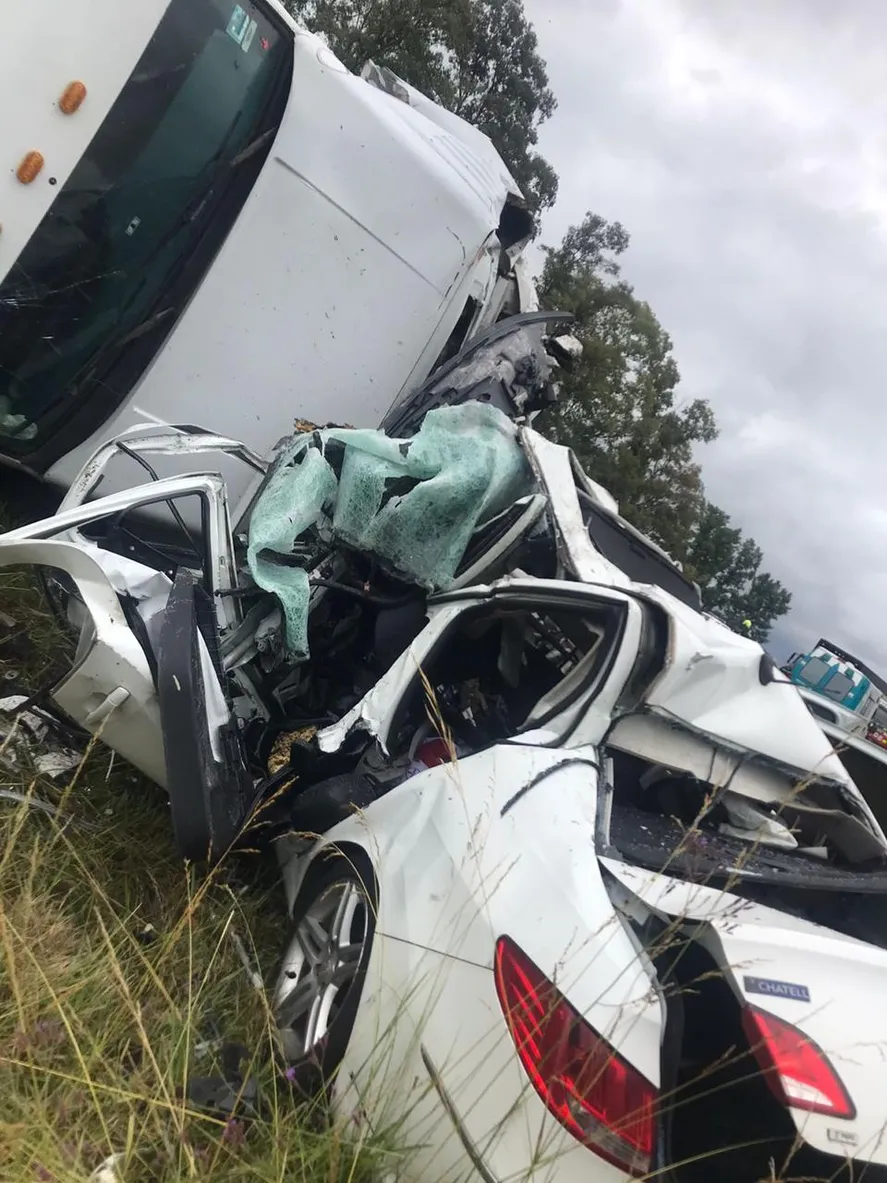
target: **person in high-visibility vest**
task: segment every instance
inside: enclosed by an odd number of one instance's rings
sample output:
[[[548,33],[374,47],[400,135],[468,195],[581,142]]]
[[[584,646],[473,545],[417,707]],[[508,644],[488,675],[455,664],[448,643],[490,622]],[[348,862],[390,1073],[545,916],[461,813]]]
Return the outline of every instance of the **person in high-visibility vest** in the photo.
[[[742,628],[745,635],[750,637],[752,626],[752,622],[745,618],[742,622]]]

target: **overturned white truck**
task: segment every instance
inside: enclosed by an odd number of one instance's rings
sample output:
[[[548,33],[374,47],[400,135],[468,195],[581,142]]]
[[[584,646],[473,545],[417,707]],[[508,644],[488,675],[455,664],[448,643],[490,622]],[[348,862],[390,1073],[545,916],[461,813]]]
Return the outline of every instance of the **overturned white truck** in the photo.
[[[477,334],[504,316],[537,307],[523,253],[533,234],[533,219],[503,161],[484,135],[375,66],[356,77],[273,0],[141,0],[135,8],[110,0],[37,0],[4,13],[6,44],[36,45],[35,53],[9,56],[5,85],[17,117],[3,132],[2,146],[9,174],[0,217],[0,460],[66,486],[100,441],[139,424],[200,424],[238,439],[263,456],[291,429],[294,418],[375,428],[385,413]],[[224,469],[232,504],[244,490],[245,473],[233,464]],[[43,28],[53,29],[53,53],[38,52]]]

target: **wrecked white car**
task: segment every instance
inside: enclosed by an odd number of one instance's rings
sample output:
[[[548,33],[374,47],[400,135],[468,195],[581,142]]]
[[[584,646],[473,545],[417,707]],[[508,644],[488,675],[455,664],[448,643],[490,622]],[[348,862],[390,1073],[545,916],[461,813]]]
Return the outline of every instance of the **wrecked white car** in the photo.
[[[29,563],[43,567],[80,640],[73,668],[51,692],[56,705],[169,790],[177,844],[188,858],[214,858],[264,834],[283,868],[294,924],[273,998],[289,1078],[302,1090],[327,1086],[334,1111],[360,1125],[397,1129],[407,1178],[706,1180],[887,1178],[887,1025],[877,1004],[887,984],[887,839],[797,692],[759,647],[701,614],[698,591],[671,561],[621,519],[613,499],[582,472],[572,456],[529,428],[526,417],[549,397],[558,346],[539,318],[499,329],[456,359],[380,432],[308,429],[283,442],[242,521],[230,526],[223,480],[210,469],[90,501],[109,455],[123,453],[149,467],[151,452],[199,458],[219,449],[263,469],[237,442],[203,435],[159,434],[111,442],[82,473],[57,516],[0,537],[0,564]],[[168,544],[140,537],[132,515],[146,504],[200,499],[203,531]]]

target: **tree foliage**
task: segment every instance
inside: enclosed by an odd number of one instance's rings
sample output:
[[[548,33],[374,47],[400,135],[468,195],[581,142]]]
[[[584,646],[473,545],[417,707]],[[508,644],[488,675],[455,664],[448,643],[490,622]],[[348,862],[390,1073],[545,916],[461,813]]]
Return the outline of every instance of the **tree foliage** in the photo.
[[[702,585],[705,604],[736,628],[749,618],[755,638],[765,641],[774,621],[787,612],[792,597],[780,583],[761,569],[762,551],[706,499],[695,449],[717,438],[716,422],[706,399],[679,400],[679,374],[669,337],[653,312],[621,276],[620,259],[630,243],[622,225],[589,213],[581,223],[570,228],[559,246],[547,248],[539,287],[542,306],[574,311],[585,354],[573,373],[565,377],[561,399],[544,428],[553,439],[571,446],[590,475],[614,493],[626,518],[661,544]],[[522,0],[284,0],[293,14],[322,36],[353,71],[372,58],[488,134],[515,175],[535,212],[553,205],[557,192],[557,175],[537,151],[539,125],[553,114],[556,104],[534,30],[525,17]]]
[[[760,569],[763,555],[753,540],[744,538],[724,512],[706,500],[695,449],[717,438],[716,422],[708,402],[700,398],[682,404],[677,397],[679,374],[669,338],[652,311],[620,276],[620,259],[630,241],[623,227],[589,212],[581,224],[570,228],[559,247],[544,248],[545,262],[539,284],[543,306],[573,311],[577,317],[576,334],[585,346],[581,362],[563,382],[560,403],[550,414],[544,430],[556,441],[570,445],[589,474],[613,493],[625,518],[661,544],[702,585],[704,604],[734,628],[750,618],[754,638],[765,641],[775,620],[787,612],[792,598],[777,580]]]
[[[559,248],[548,248],[539,287],[543,306],[572,310],[578,317],[577,333],[584,345],[583,359],[564,383],[560,402],[545,427],[553,439],[571,446],[588,472],[614,494],[627,518],[678,557],[700,511],[703,494],[699,468],[693,458],[693,445],[716,438],[714,416],[704,399],[679,406],[674,393],[680,378],[669,338],[652,311],[620,277],[618,258],[628,246],[628,235],[618,223],[611,224],[589,213],[581,225],[571,228]]]
[[[539,127],[557,107],[535,33],[525,16],[522,0],[285,0],[291,12],[324,38],[348,67],[358,71],[369,58],[385,66],[489,135],[518,181],[532,209],[537,212],[552,205],[557,195],[557,176],[549,163],[536,150]]]
[[[744,538],[739,528],[731,526],[729,516],[720,508],[706,501],[690,536],[687,551],[687,570],[701,586],[705,605],[733,628],[739,629],[746,618],[752,622],[751,636],[760,641],[766,641],[775,621],[789,611],[792,595],[769,574],[760,570],[763,557],[761,550],[751,538]]]
[[[515,176],[530,204],[537,211],[554,205],[559,181],[552,167],[535,149],[538,142],[538,127],[554,113],[557,103],[550,88],[545,62],[539,57],[537,36],[524,15],[522,0],[459,0],[450,7],[450,24],[447,51],[448,76],[439,97],[444,104],[482,130],[490,137]]]

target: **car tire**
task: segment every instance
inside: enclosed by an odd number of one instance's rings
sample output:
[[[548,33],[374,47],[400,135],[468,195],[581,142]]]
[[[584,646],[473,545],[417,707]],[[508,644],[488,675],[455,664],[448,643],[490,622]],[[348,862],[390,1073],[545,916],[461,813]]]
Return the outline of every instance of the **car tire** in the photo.
[[[326,850],[308,872],[293,908],[291,931],[274,988],[272,1008],[285,1075],[298,1093],[307,1098],[327,1093],[346,1051],[354,1028],[375,933],[378,902],[378,886],[368,857],[359,849],[350,847]]]

